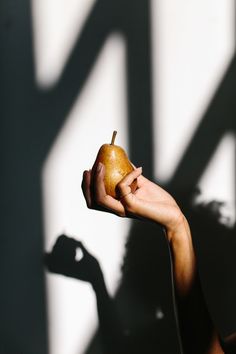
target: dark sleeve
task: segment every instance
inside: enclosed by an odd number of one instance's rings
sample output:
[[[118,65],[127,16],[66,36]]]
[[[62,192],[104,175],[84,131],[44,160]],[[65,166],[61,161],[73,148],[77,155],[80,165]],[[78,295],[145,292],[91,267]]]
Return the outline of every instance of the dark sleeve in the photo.
[[[235,228],[229,228],[219,223],[216,219],[206,216],[194,219],[192,229],[193,239],[196,252],[199,270],[199,274],[203,292],[210,315],[219,334],[222,339],[236,332],[236,237]]]
[[[225,354],[235,354],[236,352],[236,336],[234,339],[226,342],[225,340],[221,340],[221,345],[223,349]]]

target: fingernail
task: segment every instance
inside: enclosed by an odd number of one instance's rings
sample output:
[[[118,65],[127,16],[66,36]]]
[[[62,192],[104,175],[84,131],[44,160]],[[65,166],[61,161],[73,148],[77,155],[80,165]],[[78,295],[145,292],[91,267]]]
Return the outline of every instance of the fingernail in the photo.
[[[102,169],[103,166],[101,162],[99,162],[97,166],[97,172],[99,173]]]
[[[83,178],[87,178],[86,177],[89,172],[90,171],[86,170],[83,172]]]
[[[142,172],[142,167],[138,167],[137,170],[141,170],[139,171]]]

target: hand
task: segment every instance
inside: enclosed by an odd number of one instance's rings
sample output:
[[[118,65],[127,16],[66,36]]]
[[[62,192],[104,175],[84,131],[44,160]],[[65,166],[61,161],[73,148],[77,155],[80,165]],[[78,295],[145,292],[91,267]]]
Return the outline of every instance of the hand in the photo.
[[[118,200],[106,194],[104,183],[105,166],[103,164],[99,163],[94,175],[94,179],[92,184],[91,177],[91,171],[84,171],[82,185],[83,192],[88,208],[99,210],[108,211],[123,217],[125,216],[143,218],[159,223],[168,230],[174,230],[178,224],[183,222],[184,217],[180,209],[172,196],[158,185],[150,181],[142,175],[142,168],[136,168],[121,180],[121,182],[116,186],[121,199]],[[129,185],[137,178],[137,188],[133,194]]]
[[[96,258],[91,255],[86,249],[81,242],[61,234],[56,241],[51,253],[47,253],[45,257],[46,264],[49,270],[55,273],[64,275],[85,281],[90,282],[93,286],[99,281],[103,278],[102,272],[99,263]],[[78,261],[75,259],[76,255],[76,251],[79,247],[82,252],[82,258]]]

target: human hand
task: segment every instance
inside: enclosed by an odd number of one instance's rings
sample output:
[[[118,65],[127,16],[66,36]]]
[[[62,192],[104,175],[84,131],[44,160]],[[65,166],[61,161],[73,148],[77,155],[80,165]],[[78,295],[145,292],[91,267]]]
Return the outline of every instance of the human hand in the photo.
[[[125,176],[117,186],[117,190],[120,196],[119,200],[107,195],[104,184],[105,167],[103,164],[99,163],[94,175],[93,184],[91,180],[91,171],[84,171],[82,185],[83,192],[88,208],[99,210],[108,211],[120,216],[135,217],[142,218],[156,222],[162,225],[168,230],[174,230],[178,224],[182,222],[184,217],[181,211],[173,197],[161,187],[142,176],[142,168],[135,168],[132,172]],[[136,192],[132,193],[130,186],[135,179],[137,179],[137,187]]]
[[[93,286],[99,281],[103,279],[102,272],[99,263],[96,258],[91,255],[80,241],[70,238],[65,235],[60,235],[57,239],[55,243],[51,252],[45,255],[45,261],[48,268],[51,272],[75,278],[83,281],[90,282]],[[80,261],[76,260],[76,251],[79,247],[82,253]]]
[[[141,218],[155,222],[163,226],[165,230],[165,235],[170,245],[173,256],[173,261],[174,277],[177,291],[180,296],[186,295],[192,287],[196,272],[196,264],[190,229],[187,221],[173,197],[161,187],[142,176],[142,168],[135,168],[132,172],[125,176],[117,186],[117,191],[120,196],[119,200],[113,198],[106,193],[104,182],[105,167],[100,163],[94,174],[92,182],[91,171],[84,171],[82,185],[83,192],[88,208],[99,210],[107,211],[123,217],[128,217]],[[137,180],[137,188],[135,192],[132,191],[130,186],[135,179]]]

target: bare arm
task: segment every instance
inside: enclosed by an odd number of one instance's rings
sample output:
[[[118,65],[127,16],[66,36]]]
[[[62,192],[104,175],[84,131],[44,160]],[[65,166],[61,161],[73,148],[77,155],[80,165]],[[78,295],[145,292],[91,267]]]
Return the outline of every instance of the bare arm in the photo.
[[[159,186],[142,176],[142,168],[136,169],[124,178],[117,187],[120,195],[120,200],[115,199],[106,194],[105,188],[103,183],[105,170],[104,166],[99,163],[92,186],[91,179],[91,171],[84,171],[82,187],[86,202],[89,208],[111,212],[123,217],[137,217],[155,222],[164,228],[166,237],[169,243],[172,255],[173,265],[173,271],[181,331],[182,342],[186,353],[207,354],[221,354],[223,353],[204,302],[197,273],[197,265],[192,240],[190,228],[186,219],[175,201],[171,195]],[[138,187],[136,191],[132,193],[130,185],[136,178]],[[206,324],[207,334],[201,329],[205,327],[198,324],[201,323]],[[199,341],[203,343],[202,347],[196,346]]]
[[[184,351],[184,353],[189,353],[220,354],[224,353],[222,349],[216,332],[208,311],[202,291],[197,268],[197,264],[192,241],[191,232],[187,221],[184,216],[182,223],[173,231],[165,233],[169,242],[172,255],[173,267],[173,272],[175,285],[181,335]]]

